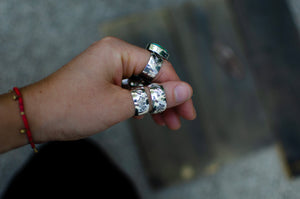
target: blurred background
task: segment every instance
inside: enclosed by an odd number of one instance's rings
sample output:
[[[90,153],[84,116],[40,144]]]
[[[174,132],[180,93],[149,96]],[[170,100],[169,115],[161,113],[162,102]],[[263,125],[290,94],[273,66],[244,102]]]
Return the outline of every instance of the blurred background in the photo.
[[[15,86],[21,87],[39,80],[54,72],[94,42],[108,35],[115,36],[144,48],[148,42],[156,42],[167,48],[170,53],[170,59],[180,77],[191,84],[194,89],[193,99],[199,116],[195,121],[183,121],[183,126],[179,131],[173,132],[164,127],[156,126],[148,116],[141,121],[128,120],[90,138],[107,152],[112,159],[134,182],[142,198],[280,198],[298,198],[300,182],[297,177],[300,172],[300,124],[299,117],[300,105],[299,96],[300,82],[299,78],[300,54],[299,32],[300,28],[300,1],[294,0],[148,0],[104,0],[100,1],[92,0],[83,1],[75,0],[30,1],[2,0],[0,6],[0,94]],[[32,155],[30,147],[26,146],[0,155],[0,197],[13,177]]]

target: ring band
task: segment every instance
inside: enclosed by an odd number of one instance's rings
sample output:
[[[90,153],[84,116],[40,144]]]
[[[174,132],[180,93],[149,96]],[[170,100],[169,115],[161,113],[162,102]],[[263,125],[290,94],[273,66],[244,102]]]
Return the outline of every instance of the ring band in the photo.
[[[146,49],[151,52],[151,54],[148,62],[143,71],[137,76],[133,76],[128,79],[123,79],[122,82],[122,87],[126,89],[129,89],[141,86],[149,85],[157,75],[159,72],[161,68],[163,63],[163,59],[168,59],[169,57],[168,51],[160,45],[155,43],[151,43],[147,45]]]
[[[160,70],[163,62],[163,59],[155,53],[151,53],[151,55],[149,59],[148,63],[142,72],[139,76],[148,82],[152,82],[152,81],[156,76]]]
[[[127,79],[123,79],[122,82],[122,88],[128,89],[131,90],[133,88],[137,87],[141,87],[147,84],[146,83],[144,80],[143,80],[138,76],[132,76],[131,78]]]
[[[146,49],[157,54],[163,58],[167,60],[169,58],[169,54],[167,50],[160,45],[156,43],[151,43],[147,45]]]
[[[165,111],[167,107],[167,103],[166,96],[163,86],[153,83],[154,84],[150,84],[148,87],[150,91],[152,104],[152,109],[150,113],[153,114],[161,113],[161,112]]]
[[[144,88],[145,87],[138,87],[133,90],[131,90],[131,93],[135,109],[135,116],[137,116],[145,114],[149,112],[149,108],[150,108],[148,96]]]

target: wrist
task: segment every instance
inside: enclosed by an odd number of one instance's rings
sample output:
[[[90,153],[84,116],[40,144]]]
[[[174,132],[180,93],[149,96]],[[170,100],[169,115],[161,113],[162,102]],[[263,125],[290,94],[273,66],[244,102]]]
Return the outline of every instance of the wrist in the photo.
[[[20,133],[20,129],[24,128],[23,127],[23,123],[20,114],[18,104],[19,103],[13,100],[13,95],[12,93],[8,93],[0,96],[0,128],[0,153],[15,148],[22,146],[28,143],[27,137],[21,134]]]
[[[52,140],[50,135],[53,127],[50,124],[53,119],[52,116],[51,111],[49,111],[49,107],[54,107],[48,104],[48,99],[45,86],[43,83],[39,82],[34,84],[33,84],[20,89],[23,96],[25,110],[31,131],[34,143],[41,143],[46,142]]]
[[[38,152],[35,145],[33,141],[32,135],[28,121],[25,110],[24,106],[24,102],[23,97],[19,89],[20,88],[14,87],[12,93],[14,90],[15,95],[13,97],[14,100],[17,101],[18,101],[20,113],[20,115],[22,119],[24,126],[24,128],[20,129],[20,133],[24,134],[26,133],[28,140],[29,143],[34,151],[34,152]]]

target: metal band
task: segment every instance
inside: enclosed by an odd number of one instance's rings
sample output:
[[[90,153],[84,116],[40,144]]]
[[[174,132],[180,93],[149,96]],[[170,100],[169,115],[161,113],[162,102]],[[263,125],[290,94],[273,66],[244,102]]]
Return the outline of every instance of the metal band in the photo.
[[[148,86],[150,90],[151,97],[152,103],[152,111],[149,113],[154,114],[160,113],[166,110],[167,106],[167,102],[165,92],[163,86],[156,84],[153,83]]]
[[[152,81],[156,76],[160,70],[163,62],[163,59],[161,57],[154,53],[151,53],[150,59],[149,59],[148,63],[140,75],[140,76],[148,82],[152,82]]]
[[[168,51],[160,45],[155,43],[151,43],[147,45],[146,49],[157,54],[163,58],[167,60],[169,57]]]
[[[147,64],[142,72],[137,76],[133,76],[128,79],[126,79],[122,80],[122,87],[126,89],[131,89],[137,87],[149,85],[157,75],[159,72],[161,68],[163,63],[163,59],[168,59],[169,55],[166,49],[161,46],[155,43],[151,43],[147,45],[146,49],[150,51],[151,55]]]
[[[135,116],[137,116],[145,114],[149,112],[149,108],[150,108],[148,96],[144,88],[143,87],[139,87],[132,90],[131,89],[131,93],[135,109]]]
[[[144,87],[142,86],[147,85],[145,81],[141,78],[138,76],[133,76],[128,79],[123,79],[122,82],[122,88],[128,89],[131,90],[132,88],[139,87]]]

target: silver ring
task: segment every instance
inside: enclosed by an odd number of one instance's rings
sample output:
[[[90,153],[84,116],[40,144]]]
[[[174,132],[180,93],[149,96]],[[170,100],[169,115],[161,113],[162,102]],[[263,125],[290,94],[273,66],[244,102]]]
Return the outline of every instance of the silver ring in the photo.
[[[159,72],[161,68],[163,63],[163,59],[168,59],[169,55],[166,49],[161,46],[155,43],[151,43],[147,45],[146,49],[150,51],[151,55],[147,64],[142,73],[137,76],[133,76],[128,79],[126,79],[122,80],[122,87],[128,89],[134,88],[135,87],[142,86],[150,84],[157,75]]]
[[[148,86],[150,91],[152,104],[152,109],[150,113],[153,114],[161,113],[161,112],[165,111],[167,107],[167,103],[166,96],[163,86],[153,83]]]
[[[156,76],[160,70],[163,62],[163,59],[155,53],[151,53],[151,55],[149,59],[148,63],[142,72],[139,76],[141,77],[148,82],[152,82],[152,81]]]
[[[139,87],[144,87],[142,86],[147,85],[145,81],[138,76],[133,76],[128,79],[123,79],[122,82],[122,88],[128,89],[131,90],[132,88]]]
[[[167,50],[160,45],[155,43],[151,43],[147,45],[146,49],[157,54],[163,58],[167,60],[169,58],[169,54]]]
[[[149,108],[150,108],[148,96],[144,88],[142,87],[138,87],[133,90],[131,90],[131,93],[135,109],[135,116],[137,116],[145,114],[149,112]]]

